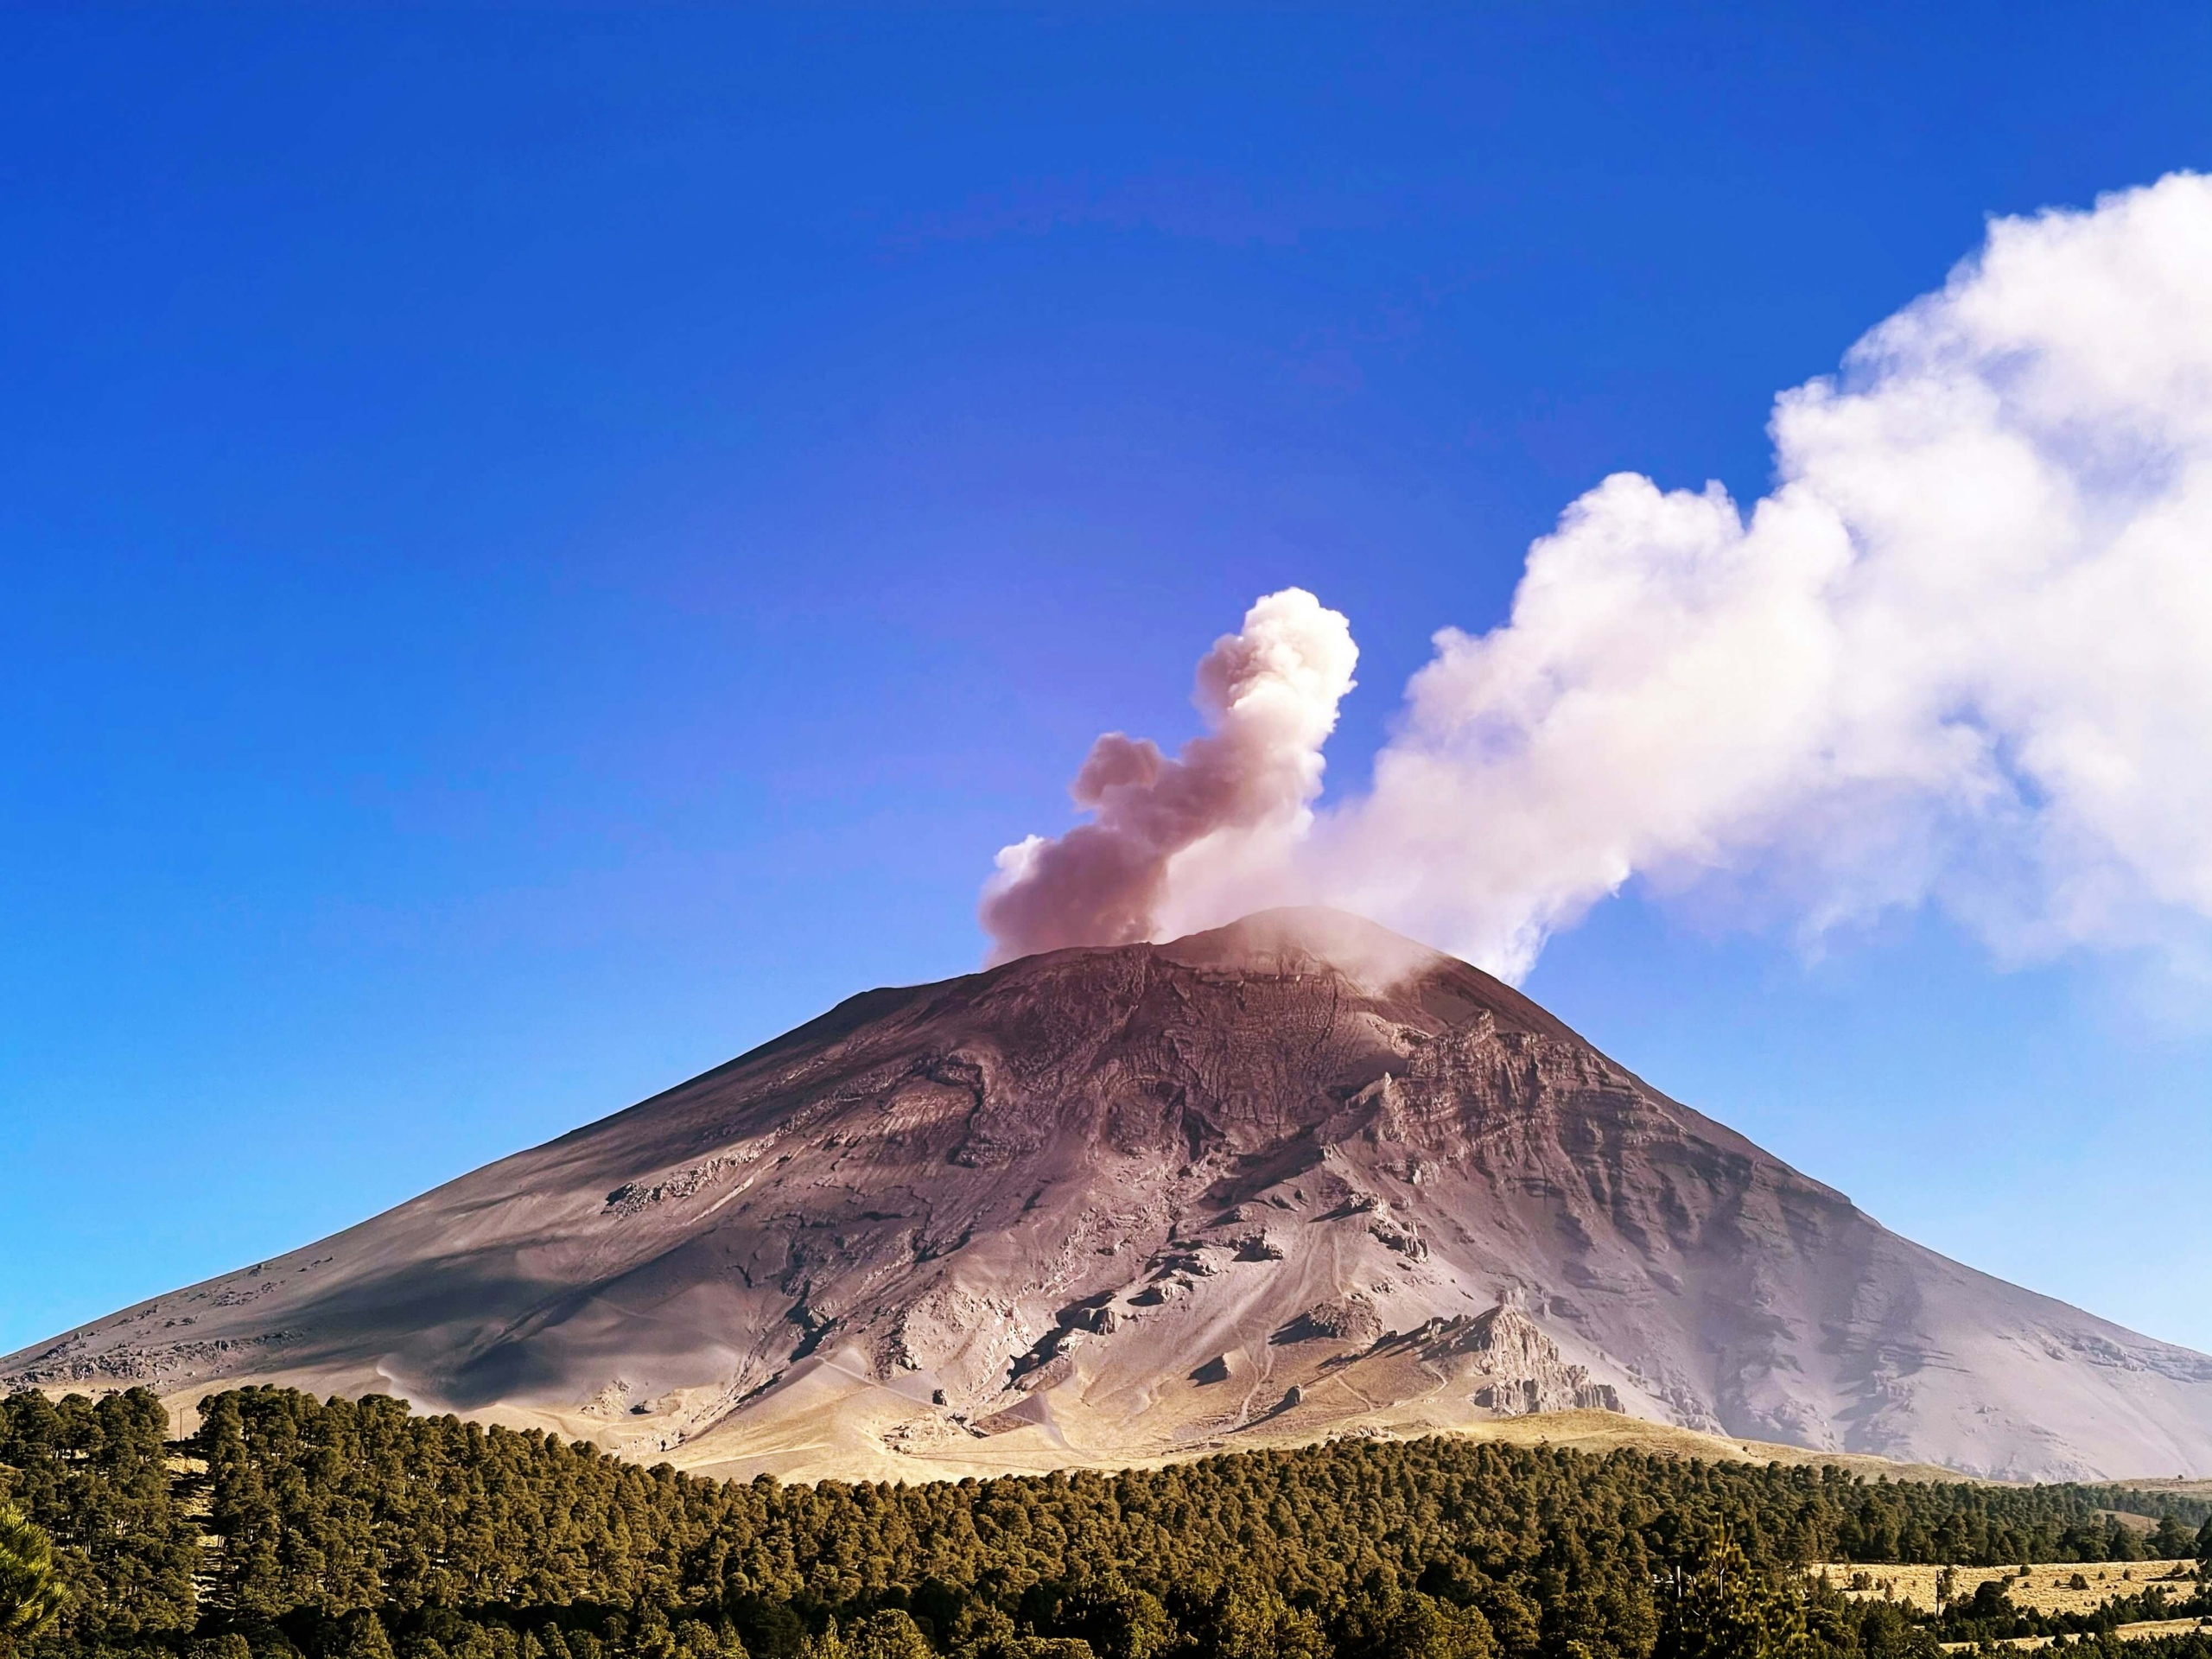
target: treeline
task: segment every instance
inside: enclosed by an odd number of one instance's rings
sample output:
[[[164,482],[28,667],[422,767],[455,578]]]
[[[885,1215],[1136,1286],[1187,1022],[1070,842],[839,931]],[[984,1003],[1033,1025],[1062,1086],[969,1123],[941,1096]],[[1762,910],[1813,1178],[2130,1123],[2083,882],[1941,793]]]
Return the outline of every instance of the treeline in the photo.
[[[2212,1518],[2212,1497],[2196,1497],[2154,1488],[2114,1484],[2087,1485],[2076,1489],[2103,1509],[2171,1519],[2195,1533]]]
[[[55,1402],[26,1393],[0,1402],[0,1490],[53,1537],[73,1594],[63,1620],[41,1639],[48,1659],[1700,1659],[1784,1649],[1811,1659],[1935,1659],[1935,1623],[1889,1604],[1853,1601],[1793,1571],[1814,1561],[2012,1562],[2139,1559],[2141,1544],[2101,1489],[1862,1481],[1835,1469],[1693,1462],[1624,1451],[1601,1456],[1444,1439],[1227,1454],[1162,1470],[917,1484],[727,1483],[635,1466],[577,1442],[415,1414],[389,1398],[348,1402],[258,1388],[209,1397],[193,1440],[171,1448],[160,1405],[146,1391]],[[2163,1510],[2169,1539],[2184,1535],[2184,1501],[2133,1493],[2138,1510]],[[2131,1659],[2212,1659],[2205,1650],[2129,1649]]]
[[[1988,1580],[1978,1585],[1971,1596],[1950,1601],[1937,1621],[1937,1633],[1942,1642],[1991,1643],[2026,1637],[2057,1637],[2107,1635],[2126,1624],[2212,1613],[2212,1599],[2201,1584],[2152,1583],[2134,1587],[2133,1593],[2114,1596],[2094,1609],[2082,1612],[2047,1611],[2017,1605],[2011,1599],[2009,1580]]]
[[[204,1560],[187,1481],[180,1480],[167,1440],[168,1415],[149,1391],[136,1389],[93,1400],[75,1395],[55,1403],[32,1391],[16,1394],[0,1404],[0,1499],[9,1499],[50,1538],[68,1607],[65,1628],[111,1640],[188,1633],[196,1624],[195,1575]]]

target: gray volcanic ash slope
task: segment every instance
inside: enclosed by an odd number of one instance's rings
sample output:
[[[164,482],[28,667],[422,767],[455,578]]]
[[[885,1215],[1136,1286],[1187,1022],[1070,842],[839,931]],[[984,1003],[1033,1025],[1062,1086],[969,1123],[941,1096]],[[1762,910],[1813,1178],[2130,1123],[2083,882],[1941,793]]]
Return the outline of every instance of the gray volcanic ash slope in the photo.
[[[1599,1407],[1693,1428],[2023,1478],[2212,1473],[2212,1362],[1963,1268],[1886,1231],[1840,1196],[1638,1081],[1502,982],[1354,918],[1280,911],[1168,944],[1061,950],[933,986],[869,992],[765,1047],[631,1109],[469,1175],[314,1246],[127,1310],[0,1361],[0,1377],[45,1386],[149,1382],[174,1401],[248,1381],[403,1394],[420,1405],[587,1434],[620,1450],[721,1471],[914,1475],[1132,1460],[1208,1445],[1479,1423],[1527,1410]]]

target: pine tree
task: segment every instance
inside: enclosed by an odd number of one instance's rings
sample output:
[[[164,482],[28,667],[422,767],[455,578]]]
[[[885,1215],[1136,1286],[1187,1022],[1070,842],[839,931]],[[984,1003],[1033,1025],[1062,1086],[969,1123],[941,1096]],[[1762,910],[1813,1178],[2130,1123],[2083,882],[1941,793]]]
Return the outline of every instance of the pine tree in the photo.
[[[1335,1630],[1338,1659],[1496,1659],[1497,1645],[1487,1622],[1478,1610],[1416,1592],[1374,1585],[1348,1605]]]
[[[1802,1608],[1787,1589],[1778,1589],[1757,1570],[1724,1529],[1692,1571],[1676,1573],[1662,1592],[1662,1611],[1654,1659],[1786,1659],[1802,1651],[1807,1644]]]
[[[338,1639],[329,1649],[333,1659],[394,1659],[393,1649],[382,1622],[372,1613],[359,1610],[347,1615],[340,1624]]]
[[[2151,1539],[2151,1550],[2157,1559],[2171,1560],[2194,1555],[2195,1540],[2189,1529],[2171,1514],[2161,1518]]]
[[[1055,1620],[1055,1634],[1083,1640],[1099,1659],[1154,1659],[1170,1645],[1175,1630],[1160,1601],[1148,1592],[1128,1584],[1116,1573],[1080,1586],[1062,1599]]]
[[[51,1548],[46,1536],[10,1504],[0,1502],[0,1651],[6,1651],[46,1629],[57,1618],[67,1596],[55,1570]]]
[[[901,1609],[887,1609],[855,1622],[845,1632],[845,1650],[851,1659],[936,1659],[932,1649],[914,1619]]]
[[[1319,1621],[1311,1611],[1292,1605],[1273,1588],[1245,1574],[1177,1600],[1176,1618],[1191,1646],[1215,1659],[1328,1659],[1332,1649]]]

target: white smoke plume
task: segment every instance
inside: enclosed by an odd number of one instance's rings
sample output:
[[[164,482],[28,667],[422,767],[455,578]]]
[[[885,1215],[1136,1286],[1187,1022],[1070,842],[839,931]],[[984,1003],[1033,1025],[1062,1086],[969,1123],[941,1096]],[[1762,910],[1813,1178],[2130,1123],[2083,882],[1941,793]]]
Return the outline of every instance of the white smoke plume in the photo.
[[[1024,887],[1022,913],[1065,917],[1054,943],[1134,938],[1220,921],[1259,902],[1321,899],[1367,913],[1517,977],[1552,933],[1632,879],[1781,907],[1809,938],[1896,907],[1936,903],[2013,961],[2083,947],[2126,949],[2202,939],[2212,914],[2212,180],[2180,174],[2081,211],[1993,220],[1981,253],[1853,347],[1840,373],[1782,394],[1772,422],[1778,485],[1745,515],[1716,484],[1693,494],[1619,474],[1583,496],[1531,550],[1508,621],[1483,636],[1442,631],[1363,797],[1267,821],[1279,831],[1238,858],[1236,822],[1192,804],[1149,881],[1099,930],[1055,900],[1055,855],[1084,833],[1014,850],[985,917],[1006,953],[1029,948],[991,906]]]

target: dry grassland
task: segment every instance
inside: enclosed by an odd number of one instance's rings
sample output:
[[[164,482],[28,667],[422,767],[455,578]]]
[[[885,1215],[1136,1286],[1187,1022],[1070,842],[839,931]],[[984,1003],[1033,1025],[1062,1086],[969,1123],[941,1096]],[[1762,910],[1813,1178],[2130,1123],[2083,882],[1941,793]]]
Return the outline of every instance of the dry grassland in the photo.
[[[2046,1613],[2087,1613],[2117,1597],[2137,1595],[2154,1583],[2167,1582],[2179,1599],[2193,1592],[2196,1562],[2184,1560],[2033,1565],[2026,1580],[2019,1579],[2017,1567],[1955,1567],[1956,1599],[1968,1599],[1980,1583],[1991,1580],[2009,1580],[2009,1597],[2014,1606]],[[1826,1575],[1838,1587],[1860,1598],[1878,1599],[1885,1595],[1929,1611],[1935,1609],[1936,1580],[1944,1568],[1939,1566],[1861,1563],[1822,1565],[1811,1570]],[[1852,1590],[1855,1574],[1867,1575],[1870,1587]],[[2071,1581],[2079,1573],[2088,1587],[2075,1590]]]
[[[2146,1621],[2117,1626],[2110,1634],[2117,1640],[2136,1640],[2189,1633],[2212,1625],[2212,1621],[2191,1618],[2156,1621]],[[2039,1636],[2031,1636],[1999,1640],[1994,1645],[2005,1648],[2039,1649],[2059,1638]],[[1942,1644],[1946,1652],[1973,1651],[1978,1644],[1968,1643],[1950,1643]]]

